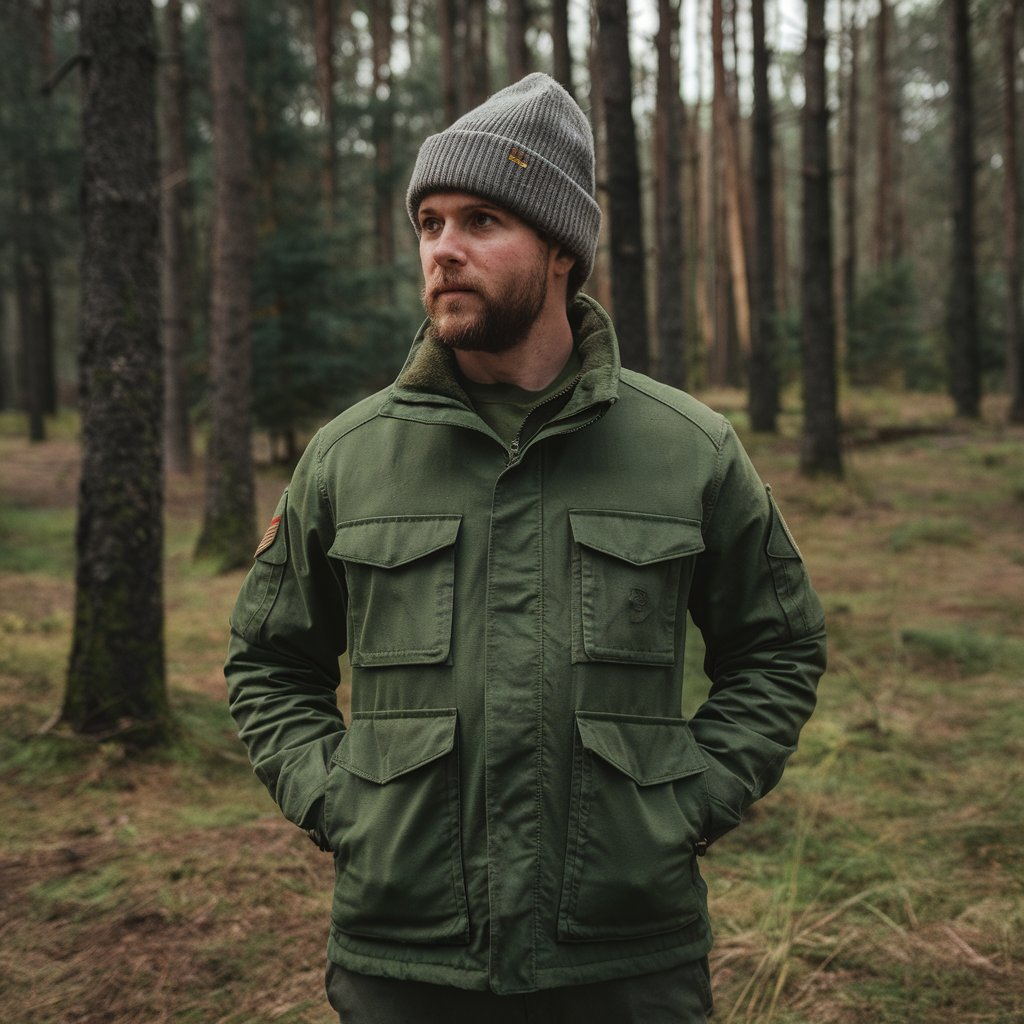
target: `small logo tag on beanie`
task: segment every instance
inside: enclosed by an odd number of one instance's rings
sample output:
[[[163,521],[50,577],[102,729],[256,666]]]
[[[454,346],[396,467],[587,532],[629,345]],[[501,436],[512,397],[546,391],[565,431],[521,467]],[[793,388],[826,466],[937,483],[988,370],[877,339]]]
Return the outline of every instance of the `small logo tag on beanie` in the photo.
[[[527,169],[529,165],[526,159],[527,154],[517,147],[512,147],[508,155],[507,159],[521,168]]]

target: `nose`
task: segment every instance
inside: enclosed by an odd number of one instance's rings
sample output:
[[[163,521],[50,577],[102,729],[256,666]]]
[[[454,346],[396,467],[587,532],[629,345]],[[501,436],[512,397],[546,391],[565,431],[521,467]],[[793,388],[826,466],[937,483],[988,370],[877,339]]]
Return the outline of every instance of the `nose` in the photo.
[[[441,267],[461,266],[465,264],[466,258],[464,243],[458,225],[448,222],[444,226],[439,236],[436,237],[432,243],[431,257],[436,264]]]

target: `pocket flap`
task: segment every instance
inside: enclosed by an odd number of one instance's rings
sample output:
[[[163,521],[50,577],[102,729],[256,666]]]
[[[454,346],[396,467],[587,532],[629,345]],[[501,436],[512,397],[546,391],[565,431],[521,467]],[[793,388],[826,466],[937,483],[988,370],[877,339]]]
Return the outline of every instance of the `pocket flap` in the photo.
[[[405,516],[379,517],[344,523],[337,527],[335,539],[329,551],[330,556],[353,562],[384,568],[395,568],[454,544],[461,524],[461,514],[437,516]]]
[[[456,708],[366,713],[354,713],[348,729],[331,762],[341,766],[353,774],[379,784],[384,784],[450,753],[455,747]]]
[[[586,749],[643,786],[661,783],[699,773],[707,769],[707,763],[686,721],[682,719],[611,715],[605,713],[576,711],[576,719],[581,741]]]
[[[572,532],[577,543],[637,565],[643,565],[697,553],[705,549],[700,522],[696,520],[634,512],[590,510],[570,510],[569,515]]]

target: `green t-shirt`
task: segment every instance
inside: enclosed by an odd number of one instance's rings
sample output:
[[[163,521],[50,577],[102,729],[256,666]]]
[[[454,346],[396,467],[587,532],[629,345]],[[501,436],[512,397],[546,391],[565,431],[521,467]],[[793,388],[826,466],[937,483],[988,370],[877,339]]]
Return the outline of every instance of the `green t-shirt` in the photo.
[[[508,446],[519,434],[529,418],[531,435],[564,404],[552,400],[563,395],[567,401],[582,365],[579,354],[574,348],[562,370],[548,386],[539,391],[529,391],[508,383],[481,384],[461,376],[461,384],[470,398],[477,413]],[[550,409],[540,409],[550,402]]]

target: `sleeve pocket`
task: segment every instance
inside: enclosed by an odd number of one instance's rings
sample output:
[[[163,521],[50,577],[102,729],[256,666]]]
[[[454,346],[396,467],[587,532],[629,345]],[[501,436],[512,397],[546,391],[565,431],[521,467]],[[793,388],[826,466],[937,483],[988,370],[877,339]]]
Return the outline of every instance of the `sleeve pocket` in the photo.
[[[279,592],[288,555],[288,547],[286,517],[288,493],[287,488],[282,494],[271,521],[271,527],[274,531],[272,543],[261,547],[242,586],[231,616],[231,626],[246,640],[251,642],[256,639],[270,612]]]
[[[812,587],[799,550],[774,499],[770,487],[766,487],[771,513],[771,521],[766,550],[776,596],[784,614],[791,638],[805,636],[821,628],[824,621],[824,611],[818,598]]]

